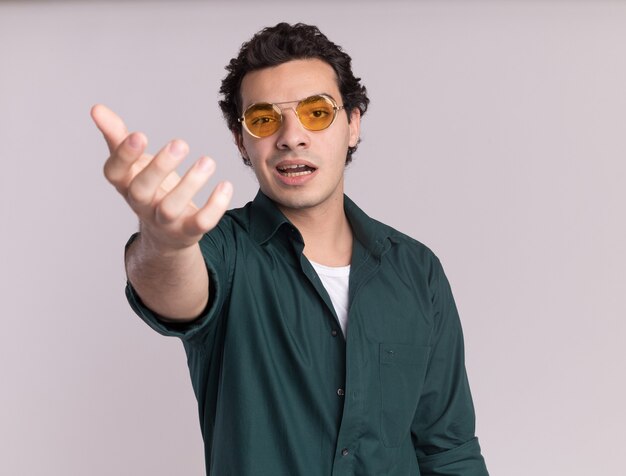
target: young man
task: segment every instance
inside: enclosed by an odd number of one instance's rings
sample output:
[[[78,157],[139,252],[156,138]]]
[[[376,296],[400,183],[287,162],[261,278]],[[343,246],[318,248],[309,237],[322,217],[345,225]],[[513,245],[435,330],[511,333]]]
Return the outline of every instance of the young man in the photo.
[[[140,133],[128,134],[121,120],[105,107],[96,105],[91,114],[107,141],[111,154],[105,165],[105,176],[125,198],[140,220],[140,230],[127,245],[128,298],[135,311],[156,331],[181,338],[185,346],[205,444],[207,474],[245,476],[390,475],[442,475],[485,476],[487,472],[474,431],[474,412],[464,366],[462,333],[452,295],[439,261],[426,246],[366,216],[344,193],[344,170],[359,142],[360,122],[369,102],[365,89],[351,71],[351,58],[312,26],[280,24],[257,33],[230,63],[222,87],[221,106],[245,163],[253,168],[261,188],[255,200],[241,209],[226,211],[233,189],[229,183],[219,183],[206,204],[198,209],[191,200],[212,174],[214,162],[204,156],[181,178],[173,172],[188,151],[184,141],[172,141],[153,157],[143,154],[147,139]]]

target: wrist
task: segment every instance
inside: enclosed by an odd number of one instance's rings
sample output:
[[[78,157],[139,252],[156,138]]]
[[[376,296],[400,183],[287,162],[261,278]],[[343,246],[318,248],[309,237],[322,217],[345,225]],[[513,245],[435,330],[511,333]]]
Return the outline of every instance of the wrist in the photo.
[[[180,259],[187,255],[191,256],[198,252],[199,247],[197,241],[190,244],[169,239],[162,233],[140,222],[140,228],[135,241],[133,244],[137,249],[138,254],[145,258],[172,259]]]
[[[138,238],[141,242],[141,245],[148,253],[163,256],[175,256],[187,254],[192,250],[197,247],[197,240],[190,239],[189,237],[177,237],[168,236],[162,229],[153,227],[140,221]]]

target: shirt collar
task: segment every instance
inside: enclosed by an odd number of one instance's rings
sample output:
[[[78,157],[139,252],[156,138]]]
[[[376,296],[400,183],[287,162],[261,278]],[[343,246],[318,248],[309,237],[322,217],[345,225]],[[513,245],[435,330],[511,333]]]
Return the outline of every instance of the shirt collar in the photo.
[[[344,208],[352,229],[355,239],[358,240],[369,253],[378,258],[385,252],[390,244],[389,238],[393,229],[371,218],[364,212],[348,197],[344,194]]]
[[[344,194],[344,209],[353,231],[355,239],[359,241],[372,255],[380,257],[386,247],[391,229],[385,225],[371,218],[366,214],[348,197]],[[271,199],[259,190],[251,205],[250,222],[250,234],[257,243],[262,244],[270,240],[283,225],[293,226]]]
[[[257,243],[262,244],[268,241],[277,231],[283,224],[290,224],[290,222],[278,208],[271,199],[259,190],[251,205],[250,220],[250,234]]]

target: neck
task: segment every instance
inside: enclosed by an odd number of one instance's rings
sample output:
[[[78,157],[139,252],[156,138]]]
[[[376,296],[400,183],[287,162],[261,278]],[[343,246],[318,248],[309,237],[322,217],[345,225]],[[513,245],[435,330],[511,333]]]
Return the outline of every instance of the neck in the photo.
[[[343,194],[335,199],[316,207],[308,209],[285,209],[280,206],[281,210],[300,232],[305,242],[304,254],[307,258],[314,262],[328,266],[345,266],[350,264],[352,251],[352,231],[344,211]]]

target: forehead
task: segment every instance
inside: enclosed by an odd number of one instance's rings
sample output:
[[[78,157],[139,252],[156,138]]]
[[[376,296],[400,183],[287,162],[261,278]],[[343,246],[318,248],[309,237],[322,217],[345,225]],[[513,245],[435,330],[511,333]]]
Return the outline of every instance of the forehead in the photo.
[[[270,102],[274,103],[298,100],[315,94],[326,93],[338,100],[340,96],[336,75],[332,67],[327,63],[318,59],[306,59],[302,60],[293,60],[280,65],[256,70],[245,75],[242,82],[240,91],[243,109],[255,102]]]

